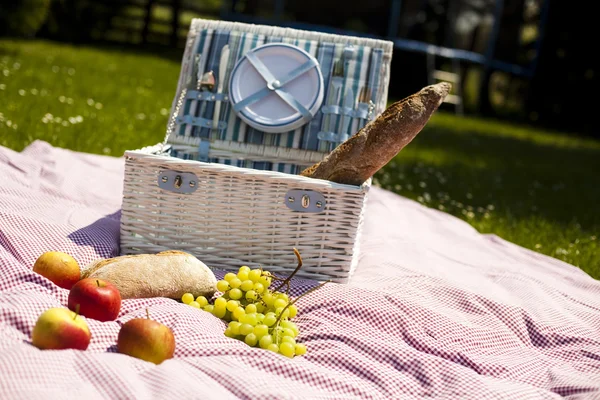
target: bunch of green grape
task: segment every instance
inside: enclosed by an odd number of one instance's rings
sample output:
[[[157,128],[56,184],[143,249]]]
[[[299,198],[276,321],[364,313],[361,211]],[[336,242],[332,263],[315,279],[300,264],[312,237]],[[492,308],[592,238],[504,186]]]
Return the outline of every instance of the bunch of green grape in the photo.
[[[251,347],[258,347],[278,353],[290,358],[306,354],[307,350],[305,344],[295,342],[299,332],[295,323],[290,320],[296,316],[298,310],[287,294],[270,288],[274,280],[281,280],[270,273],[261,269],[251,269],[246,266],[241,266],[236,274],[230,272],[224,275],[224,279],[217,282],[217,290],[222,293],[211,305],[203,295],[194,300],[192,293],[187,293],[182,296],[182,302],[196,308],[200,308],[230,323],[223,334],[229,337],[241,340]]]

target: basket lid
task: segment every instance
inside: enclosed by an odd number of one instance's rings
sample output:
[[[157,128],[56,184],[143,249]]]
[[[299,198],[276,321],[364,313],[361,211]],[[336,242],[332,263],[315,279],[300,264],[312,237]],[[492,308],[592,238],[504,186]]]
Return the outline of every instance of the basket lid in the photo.
[[[301,48],[290,44],[280,43],[270,43],[255,48],[245,54],[236,64],[231,74],[229,85],[230,101],[236,114],[249,125],[264,132],[275,133],[286,132],[299,128],[311,120],[322,104],[324,91],[323,77],[317,60]]]

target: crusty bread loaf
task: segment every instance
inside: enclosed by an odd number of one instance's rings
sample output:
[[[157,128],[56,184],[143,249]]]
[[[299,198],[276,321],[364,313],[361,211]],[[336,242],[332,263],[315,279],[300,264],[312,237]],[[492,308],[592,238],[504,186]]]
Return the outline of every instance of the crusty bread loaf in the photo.
[[[109,281],[117,287],[123,299],[138,298],[164,297],[178,299],[185,293],[191,293],[196,297],[201,295],[206,296],[212,296],[216,290],[216,279],[212,271],[203,263],[195,257],[187,253],[179,251],[165,251],[157,254],[147,254],[128,256],[123,256],[95,261],[83,268],[82,278],[95,278]]]
[[[451,88],[450,84],[445,82],[428,86],[416,93],[390,106],[378,117],[336,148],[320,162],[302,171],[300,175],[339,183],[359,186],[384,166],[406,146],[419,133],[448,94]]]

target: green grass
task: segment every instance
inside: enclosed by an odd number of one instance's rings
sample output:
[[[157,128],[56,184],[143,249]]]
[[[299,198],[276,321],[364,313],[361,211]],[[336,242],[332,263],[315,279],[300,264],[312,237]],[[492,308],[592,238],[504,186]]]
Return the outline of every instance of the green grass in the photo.
[[[600,143],[563,133],[549,132],[492,121],[458,117],[438,111],[420,135],[376,176],[376,184],[463,219],[483,233],[493,233],[520,245],[557,258],[578,266],[595,278],[600,278],[600,176]],[[156,143],[163,138],[169,109],[173,98],[180,67],[180,53],[134,52],[130,49],[77,47],[40,41],[30,42],[0,41],[0,144],[19,151],[36,138],[47,141],[53,145],[82,151],[119,156],[126,150]]]
[[[56,146],[109,155],[121,155],[125,149],[137,148],[142,144],[156,143],[164,137],[167,118],[179,75],[179,65],[181,54],[164,57],[148,53],[126,53],[117,48],[107,49],[81,48],[38,41],[34,42],[18,42],[0,41],[0,144],[19,150],[35,139],[45,140]]]

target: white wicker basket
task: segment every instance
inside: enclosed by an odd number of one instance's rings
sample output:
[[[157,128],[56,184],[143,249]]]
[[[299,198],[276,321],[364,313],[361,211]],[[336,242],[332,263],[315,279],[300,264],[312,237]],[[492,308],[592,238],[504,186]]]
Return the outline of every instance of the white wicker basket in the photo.
[[[189,131],[178,125],[186,97],[186,77],[190,69],[189,60],[194,59],[191,48],[200,27],[237,29],[259,34],[269,33],[339,43],[363,44],[375,47],[384,43],[385,57],[378,81],[380,85],[375,116],[382,111],[386,101],[391,47],[389,43],[368,39],[260,26],[194,20],[192,24],[172,113],[164,143],[125,153],[125,169],[120,242],[122,255],[159,252],[170,248],[190,252],[211,267],[234,270],[243,265],[260,266],[276,273],[288,274],[297,266],[293,248],[297,248],[303,259],[304,264],[298,275],[305,278],[346,282],[351,277],[358,260],[360,235],[367,196],[371,180],[358,187],[298,176],[288,169],[283,172],[227,165],[232,159],[243,165],[268,162],[294,166],[296,171],[320,161],[327,153],[325,148],[279,147],[269,143],[255,143],[223,137],[215,138],[178,134]],[[187,156],[205,145],[204,155],[213,162],[199,161]],[[226,112],[228,122],[237,118]]]
[[[291,272],[297,264],[293,249],[297,247],[305,263],[297,275],[314,279],[331,279],[342,283],[351,276],[357,261],[359,238],[365,203],[370,182],[360,187],[345,185],[272,171],[262,171],[219,164],[185,160],[164,156],[153,155],[143,151],[126,152],[126,164],[124,182],[125,191],[123,201],[121,221],[121,254],[152,253],[170,249],[179,249],[194,254],[209,266],[232,270],[244,265],[261,266],[273,272]],[[302,194],[318,192],[324,196],[321,213],[292,211],[286,204],[289,189],[300,190]],[[169,170],[179,174],[192,173],[198,178],[193,184],[198,189],[191,193],[184,194],[161,189],[158,184]],[[182,184],[189,186],[189,181],[184,176]]]

